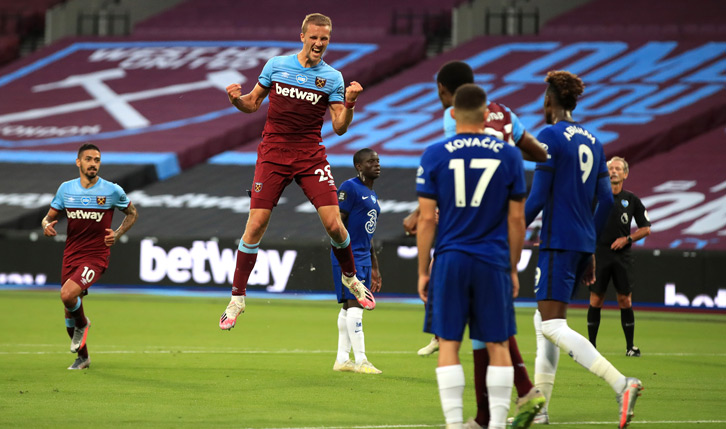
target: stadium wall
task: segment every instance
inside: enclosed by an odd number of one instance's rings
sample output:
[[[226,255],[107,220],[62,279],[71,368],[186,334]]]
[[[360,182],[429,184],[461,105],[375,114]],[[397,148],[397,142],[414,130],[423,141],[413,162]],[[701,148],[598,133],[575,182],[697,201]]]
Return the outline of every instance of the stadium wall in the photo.
[[[109,270],[102,276],[101,285],[165,288],[191,287],[214,290],[231,286],[237,244],[234,240],[131,238],[114,245]],[[726,252],[706,251],[645,250],[633,250],[635,258],[635,291],[633,295],[636,305],[684,309],[688,308],[726,310],[726,280],[720,274]],[[298,245],[282,242],[265,243],[258,256],[256,268],[250,278],[249,291],[316,293],[333,291],[328,243],[321,241],[308,245]],[[63,235],[53,239],[42,237],[37,231],[5,237],[0,266],[0,288],[16,285],[41,286],[60,284],[61,259],[64,243]],[[378,243],[377,251],[383,279],[383,292],[391,294],[416,295],[417,252],[415,244],[411,238],[400,241],[389,241]],[[537,248],[526,248],[523,252],[520,264],[520,299],[532,300],[537,257]],[[581,287],[574,300],[588,300],[588,291]],[[609,288],[607,301],[615,301],[614,292]]]

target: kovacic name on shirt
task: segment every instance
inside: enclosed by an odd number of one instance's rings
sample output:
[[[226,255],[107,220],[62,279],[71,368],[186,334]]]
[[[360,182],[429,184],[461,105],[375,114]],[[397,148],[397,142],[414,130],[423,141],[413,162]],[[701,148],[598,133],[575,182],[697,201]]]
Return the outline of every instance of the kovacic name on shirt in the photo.
[[[468,138],[458,138],[445,144],[445,148],[451,153],[458,149],[465,147],[481,147],[490,149],[497,153],[499,152],[504,145],[504,143],[492,139],[488,137],[481,139],[477,137],[470,137]]]

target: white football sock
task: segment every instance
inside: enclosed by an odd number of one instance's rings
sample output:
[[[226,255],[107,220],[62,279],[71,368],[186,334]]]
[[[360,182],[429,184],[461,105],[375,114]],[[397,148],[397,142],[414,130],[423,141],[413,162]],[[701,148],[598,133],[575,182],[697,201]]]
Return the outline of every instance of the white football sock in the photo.
[[[459,424],[463,423],[463,394],[465,383],[464,373],[462,365],[456,365],[446,366],[436,368],[436,373],[443,413],[447,424]]]
[[[348,332],[346,318],[347,313],[346,309],[341,309],[337,321],[338,332],[339,336],[338,341],[337,362],[343,363],[349,359],[350,352],[351,348],[351,343]]]
[[[357,307],[350,307],[347,311],[346,321],[348,334],[355,357],[355,363],[359,364],[366,360],[364,335],[363,330],[362,319],[364,309]]]
[[[542,321],[540,312],[536,311],[534,317],[534,323],[537,346],[535,362],[535,386],[541,390],[546,399],[545,409],[547,407],[551,399],[559,357],[559,348],[547,339],[542,332]]]
[[[610,384],[613,389],[619,394],[625,384],[625,377],[610,364],[585,337],[570,328],[565,319],[552,319],[542,323],[543,334],[549,339],[557,345],[561,347],[578,363]]]
[[[514,378],[514,368],[511,366],[495,366],[489,365],[487,369],[486,382],[488,396],[490,415],[490,419],[488,429],[506,429],[506,424],[507,416],[510,406],[510,401]]]

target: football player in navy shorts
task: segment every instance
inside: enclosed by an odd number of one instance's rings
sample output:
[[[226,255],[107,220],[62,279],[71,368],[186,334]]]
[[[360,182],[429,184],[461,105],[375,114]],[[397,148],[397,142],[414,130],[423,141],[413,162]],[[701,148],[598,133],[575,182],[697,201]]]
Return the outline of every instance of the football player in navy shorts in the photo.
[[[615,392],[619,407],[619,428],[628,426],[632,418],[636,400],[643,388],[642,383],[636,378],[624,376],[583,336],[569,327],[566,318],[568,305],[579,283],[590,283],[594,276],[594,255],[596,240],[604,226],[613,204],[613,198],[602,144],[588,129],[574,120],[572,114],[585,87],[580,78],[568,71],[550,71],[545,79],[548,84],[544,97],[544,114],[546,123],[551,124],[540,132],[536,139],[547,145],[549,158],[546,162],[537,164],[530,193],[525,208],[527,226],[531,223],[539,213],[543,212],[535,290],[538,307],[534,319],[537,347],[535,363],[535,384],[545,395],[547,404],[535,419],[535,423],[549,423],[547,407],[551,398],[559,356],[561,349],[583,367],[607,382]]]
[[[490,413],[489,428],[505,428],[514,378],[514,371],[507,341],[516,331],[513,300],[519,289],[517,267],[524,240],[524,200],[526,188],[522,158],[519,150],[505,142],[483,133],[488,113],[485,90],[474,84],[465,84],[458,88],[454,97],[454,114],[457,134],[427,148],[422,156],[416,180],[420,211],[417,230],[419,294],[426,303],[424,331],[439,336],[439,353],[436,375],[445,421],[451,427],[461,427],[463,423],[463,393],[465,382],[464,372],[459,359],[459,350],[465,329],[468,324],[471,338],[485,343],[490,357],[486,380]],[[433,266],[429,268],[434,239],[436,243]],[[439,211],[438,224],[435,216],[437,207]]]
[[[338,192],[338,197],[342,220],[350,234],[358,277],[364,285],[373,292],[381,291],[382,281],[378,261],[372,241],[381,211],[378,196],[373,188],[374,181],[380,177],[381,169],[379,156],[373,149],[365,148],[356,152],[353,158],[353,163],[358,175],[342,183]],[[363,308],[350,291],[343,286],[341,279],[341,268],[335,255],[331,252],[331,259],[334,284],[338,301],[342,306],[337,319],[338,335],[338,350],[333,369],[337,371],[350,371],[367,374],[378,374],[382,372],[367,360],[363,327]],[[354,355],[353,361],[349,359],[351,348]]]
[[[487,106],[489,111],[484,132],[519,148],[524,160],[544,162],[547,158],[547,152],[534,136],[527,132],[517,115],[506,106],[489,100]],[[517,391],[517,408],[512,423],[514,429],[526,427],[544,404],[544,396],[532,383],[517,344],[515,336],[509,338],[509,347],[515,373],[514,384]],[[456,121],[452,115],[454,93],[461,85],[474,82],[474,72],[467,63],[460,61],[449,61],[440,68],[436,78],[439,98],[444,109],[443,121],[444,135],[450,137],[456,134]],[[472,340],[474,363],[474,379],[477,407],[476,416],[467,421],[466,426],[470,429],[477,429],[487,426],[490,418],[486,382],[486,378],[489,356],[484,342]],[[414,234],[418,213],[416,208],[404,221],[404,228],[409,235]],[[425,356],[433,353],[439,349],[438,337],[434,336],[429,343],[418,351],[418,355]]]

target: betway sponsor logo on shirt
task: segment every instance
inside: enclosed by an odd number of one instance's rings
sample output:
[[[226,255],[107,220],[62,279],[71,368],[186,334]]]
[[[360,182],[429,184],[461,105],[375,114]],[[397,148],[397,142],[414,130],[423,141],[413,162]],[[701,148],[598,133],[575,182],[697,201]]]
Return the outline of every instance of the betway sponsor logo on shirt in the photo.
[[[105,214],[105,212],[90,211],[80,210],[81,209],[75,210],[71,210],[67,209],[67,215],[68,219],[84,219],[93,220],[97,222],[101,221]]]
[[[314,105],[318,103],[322,97],[322,95],[314,93],[315,92],[301,90],[300,88],[294,87],[282,87],[276,81],[275,86],[275,92],[279,95],[296,99],[304,100],[309,101]]]

